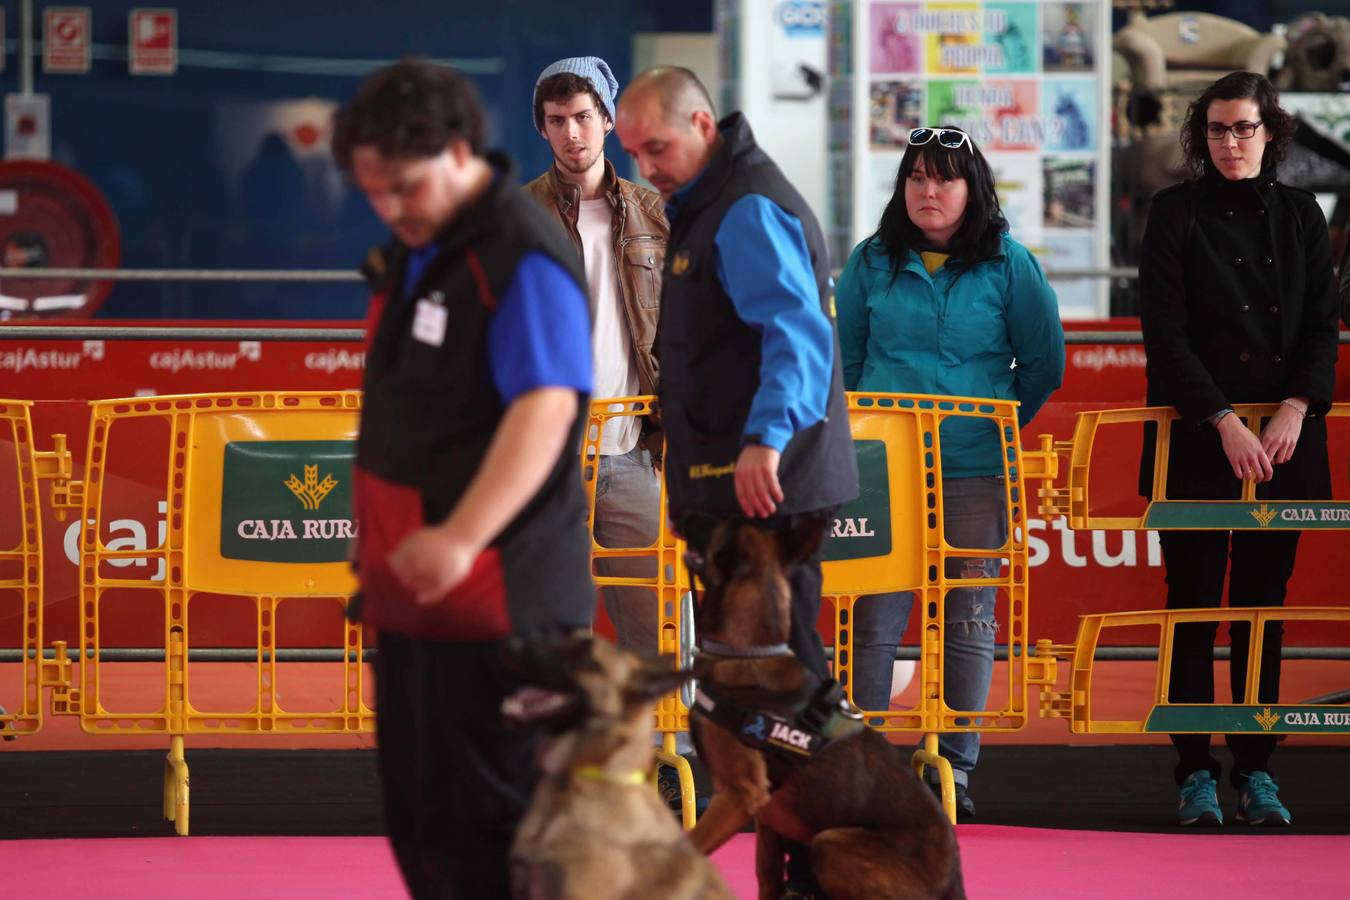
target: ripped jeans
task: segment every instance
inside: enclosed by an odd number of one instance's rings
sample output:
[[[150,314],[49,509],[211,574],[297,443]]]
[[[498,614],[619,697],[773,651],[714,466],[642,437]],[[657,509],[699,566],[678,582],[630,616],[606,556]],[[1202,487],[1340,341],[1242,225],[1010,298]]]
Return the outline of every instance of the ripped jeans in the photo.
[[[952,588],[945,599],[944,696],[949,709],[981,710],[987,702],[992,674],[996,631],[995,606],[997,591],[994,587]],[[914,601],[914,592],[907,591],[861,597],[854,606],[853,635],[852,698],[864,710],[887,710],[890,704],[894,652],[906,629]],[[950,546],[964,549],[1001,547],[1007,539],[1007,518],[1003,477],[944,478],[945,537]],[[980,743],[979,733],[943,733],[939,738],[940,754],[951,763],[955,781],[966,786],[978,759]],[[964,569],[970,577],[998,577],[1002,558],[948,559],[947,577],[958,577]],[[957,719],[958,724],[968,724],[968,719]]]

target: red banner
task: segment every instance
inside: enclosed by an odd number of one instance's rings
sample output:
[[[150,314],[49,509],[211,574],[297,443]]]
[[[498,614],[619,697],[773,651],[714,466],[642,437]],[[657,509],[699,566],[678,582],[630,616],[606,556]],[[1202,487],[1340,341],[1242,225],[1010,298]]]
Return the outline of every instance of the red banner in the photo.
[[[15,338],[22,326],[14,326],[0,346],[0,394],[38,402],[32,413],[37,449],[51,449],[53,433],[66,433],[75,464],[75,478],[83,478],[88,423],[87,399],[153,394],[259,390],[326,390],[359,388],[365,357],[360,343],[177,341],[26,341]],[[1029,637],[1073,641],[1080,613],[1161,608],[1166,593],[1156,535],[1145,532],[1073,532],[1061,520],[1048,523],[1033,513],[1029,526],[1032,596]],[[1075,412],[1091,409],[1144,405],[1144,353],[1140,344],[1114,344],[1069,344],[1066,384],[1023,433],[1024,447],[1037,448],[1042,432],[1066,441],[1073,433]],[[158,453],[153,432],[110,445],[105,488],[103,540],[124,549],[157,546],[162,532],[167,444]],[[77,643],[76,513],[57,523],[47,504],[51,487],[40,486],[46,555],[46,643],[58,638]],[[1112,515],[1138,514],[1143,508],[1136,489],[1141,437],[1123,431],[1097,443],[1092,487],[1094,511]],[[1345,597],[1334,569],[1347,542],[1344,532],[1311,532],[1303,535],[1297,571],[1290,586],[1289,603],[1330,605]],[[1350,453],[1350,420],[1332,420],[1332,455],[1337,499],[1350,499],[1346,468]],[[105,646],[144,646],[156,628],[107,618],[100,638]],[[0,604],[0,646],[16,646],[18,623],[15,605]],[[251,644],[251,633],[222,625],[219,633],[194,630],[195,642],[229,644],[239,633]],[[1342,365],[1337,397],[1350,401],[1350,369]],[[0,526],[0,542],[14,546],[13,526]],[[323,327],[357,327],[357,323],[323,323]],[[0,464],[8,465],[7,448],[0,447]],[[128,566],[154,564],[133,559]],[[265,323],[267,327],[297,323]]]

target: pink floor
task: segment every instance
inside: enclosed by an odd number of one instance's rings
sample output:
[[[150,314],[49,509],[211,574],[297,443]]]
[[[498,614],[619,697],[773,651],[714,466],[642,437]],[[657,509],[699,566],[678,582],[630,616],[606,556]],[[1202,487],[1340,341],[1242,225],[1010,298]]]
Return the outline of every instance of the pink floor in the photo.
[[[1048,900],[1091,897],[1099,900],[1184,897],[1273,896],[1312,900],[1350,896],[1350,837],[1288,836],[1273,832],[1245,833],[1234,828],[1212,835],[1175,835],[1073,831],[987,826],[962,826],[958,829],[968,894],[972,898]],[[208,838],[0,841],[0,870],[10,896],[39,891],[48,896],[71,894],[109,900],[172,897],[176,900],[337,898],[358,896],[372,900],[403,897],[395,864],[382,838]],[[753,835],[740,835],[713,858],[740,898],[754,898]]]

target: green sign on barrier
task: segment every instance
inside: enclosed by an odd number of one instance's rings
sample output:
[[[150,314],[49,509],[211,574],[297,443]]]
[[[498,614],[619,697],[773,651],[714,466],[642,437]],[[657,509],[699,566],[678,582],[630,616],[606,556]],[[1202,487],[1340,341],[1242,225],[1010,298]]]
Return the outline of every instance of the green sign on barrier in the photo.
[[[350,540],[356,535],[352,515],[351,472],[355,451],[354,441],[261,441],[253,442],[231,442],[225,445],[221,501],[220,553],[226,559],[290,563],[328,563],[346,560]]]
[[[1154,707],[1145,724],[1145,731],[1152,733],[1328,733],[1339,734],[1350,733],[1350,711],[1333,707],[1276,705],[1257,707],[1238,705],[1172,705]]]
[[[892,545],[890,491],[886,446],[883,440],[854,440],[859,472],[860,497],[837,510],[829,539],[826,543],[823,560],[828,561],[841,561],[886,556],[891,553]]]
[[[1226,530],[1350,529],[1350,503],[1299,501],[1217,502],[1212,501],[1170,500],[1152,502],[1146,516],[1145,527],[1152,529],[1181,529],[1196,528]]]

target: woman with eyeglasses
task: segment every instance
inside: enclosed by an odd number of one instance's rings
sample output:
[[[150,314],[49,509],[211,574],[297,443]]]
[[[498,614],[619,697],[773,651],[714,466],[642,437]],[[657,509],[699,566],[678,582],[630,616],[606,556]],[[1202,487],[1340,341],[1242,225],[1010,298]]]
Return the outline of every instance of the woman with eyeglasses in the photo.
[[[1238,71],[1213,83],[1189,107],[1180,140],[1191,178],[1155,195],[1141,247],[1140,284],[1149,406],[1174,406],[1181,418],[1172,424],[1166,490],[1168,499],[1239,499],[1244,481],[1255,481],[1257,499],[1323,499],[1331,496],[1324,414],[1332,399],[1338,337],[1336,299],[1327,226],[1313,194],[1278,182],[1276,168],[1296,127],[1269,81],[1262,75]],[[1218,608],[1227,572],[1231,607],[1282,605],[1295,559],[1299,531],[1161,531],[1168,608]],[[1235,761],[1229,777],[1238,794],[1235,820],[1252,824],[1288,825],[1291,813],[1280,801],[1269,763],[1276,736],[1251,733],[1226,736]],[[1173,775],[1180,789],[1179,820],[1182,825],[1220,825],[1224,819],[1216,796],[1221,764],[1211,755],[1209,734],[1172,735],[1179,759]],[[1176,626],[1168,695],[1172,703],[1213,703],[1215,622]],[[1278,701],[1282,628],[1272,624],[1263,636],[1257,700],[1272,704]],[[1233,702],[1243,702],[1251,626],[1232,623],[1230,677]],[[1274,414],[1260,423],[1243,421],[1230,407],[1242,403],[1276,403]],[[1153,440],[1146,438],[1140,476],[1140,494],[1153,495]]]
[[[1033,255],[1008,235],[990,166],[969,135],[958,128],[913,129],[898,169],[895,189],[875,233],[853,250],[835,289],[845,388],[854,391],[920,393],[1021,401],[1021,423],[1028,422],[1062,381],[1065,353],[1056,297]],[[969,549],[1003,548],[1007,540],[1007,495],[1000,437],[993,421],[952,417],[940,429],[944,534],[950,546]],[[944,697],[949,709],[969,711],[984,710],[993,670],[996,590],[989,586],[951,589],[945,600]],[[909,591],[860,598],[853,611],[852,699],[865,710],[888,710],[894,655],[909,618],[915,594]],[[979,753],[979,733],[949,733],[940,736],[940,753],[952,764],[960,819],[970,819],[975,811],[968,787]],[[1002,558],[997,556],[948,560],[947,577],[997,578]]]

